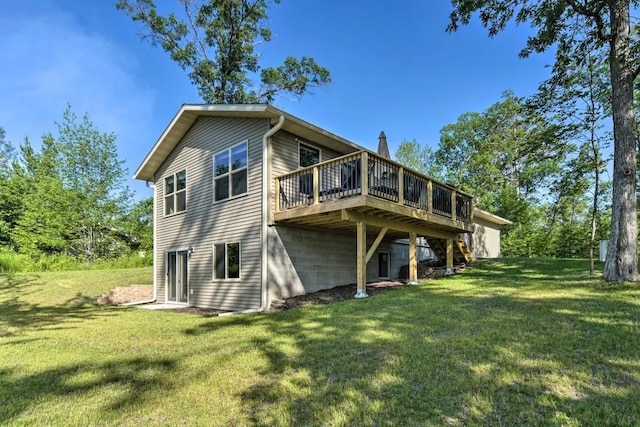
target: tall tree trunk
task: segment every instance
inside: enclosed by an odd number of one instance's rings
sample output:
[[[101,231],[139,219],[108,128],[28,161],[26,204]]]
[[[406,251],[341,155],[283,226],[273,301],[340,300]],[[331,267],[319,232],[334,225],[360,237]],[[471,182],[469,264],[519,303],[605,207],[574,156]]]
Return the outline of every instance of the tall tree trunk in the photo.
[[[594,193],[591,217],[591,230],[589,244],[589,271],[590,275],[594,275],[595,271],[594,255],[595,235],[596,237],[597,222],[599,187],[599,170],[600,166],[599,161],[599,151],[594,139],[593,128],[592,130],[592,147],[593,151],[595,179],[594,180]]]
[[[611,74],[614,141],[613,200],[611,230],[607,258],[604,269],[604,279],[609,282],[637,281],[637,216],[636,181],[636,150],[635,117],[633,106],[633,83],[635,76],[630,59],[630,21],[628,0],[610,0],[610,14],[611,34],[609,59]]]
[[[590,130],[590,142],[592,153],[594,177],[594,190],[591,217],[591,226],[589,244],[589,273],[592,277],[595,273],[594,250],[597,225],[598,206],[600,186],[600,149],[597,138],[596,130],[598,119],[597,120],[596,109],[597,109],[594,90],[595,85],[594,78],[594,62],[592,58],[589,58],[588,66],[589,78],[589,104],[590,112],[589,116]]]

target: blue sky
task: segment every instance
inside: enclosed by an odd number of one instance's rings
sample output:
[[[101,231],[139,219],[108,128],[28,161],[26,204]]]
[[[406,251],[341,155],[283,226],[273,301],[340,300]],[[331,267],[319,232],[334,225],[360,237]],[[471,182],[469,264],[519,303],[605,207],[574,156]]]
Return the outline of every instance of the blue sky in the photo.
[[[273,40],[258,47],[264,66],[277,66],[288,56],[311,56],[330,70],[334,83],[300,99],[289,97],[279,98],[273,105],[375,151],[379,132],[385,130],[392,155],[402,140],[415,139],[423,144],[437,146],[440,129],[466,112],[483,110],[497,101],[504,90],[511,89],[519,96],[532,95],[540,81],[548,77],[552,54],[536,55],[527,59],[519,59],[517,54],[525,43],[528,28],[512,27],[492,40],[477,22],[452,34],[445,33],[451,6],[448,1],[407,0],[394,3],[359,0],[283,1],[269,11]],[[7,139],[17,146],[27,135],[36,146],[42,134],[54,131],[68,102],[79,116],[87,111],[100,131],[116,133],[119,153],[132,175],[182,103],[201,103],[185,73],[160,49],[139,40],[139,26],[114,7],[112,1],[42,0],[23,0],[18,2],[0,2],[0,94],[0,125],[7,131]],[[140,198],[152,195],[144,184],[130,179],[128,184]],[[177,9],[176,0],[158,0],[160,10]]]

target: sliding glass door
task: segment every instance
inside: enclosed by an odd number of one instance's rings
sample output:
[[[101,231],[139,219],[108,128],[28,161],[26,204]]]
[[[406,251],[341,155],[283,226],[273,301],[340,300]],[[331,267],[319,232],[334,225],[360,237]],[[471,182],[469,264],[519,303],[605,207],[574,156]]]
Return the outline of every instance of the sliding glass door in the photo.
[[[187,303],[188,293],[188,251],[184,250],[185,251],[172,251],[167,253],[167,302]]]

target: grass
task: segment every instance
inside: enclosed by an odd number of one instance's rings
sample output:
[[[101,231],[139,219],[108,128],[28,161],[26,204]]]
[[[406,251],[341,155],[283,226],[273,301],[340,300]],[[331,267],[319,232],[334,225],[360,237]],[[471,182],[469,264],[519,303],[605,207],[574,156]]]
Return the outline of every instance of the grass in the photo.
[[[378,425],[637,425],[640,415],[640,287],[634,285],[612,286],[587,276],[587,261],[518,259],[479,262],[474,268],[453,277],[388,291],[370,298],[271,314],[218,318],[125,308],[99,307],[89,304],[85,298],[122,284],[150,282],[150,269],[3,275],[0,280],[0,424],[15,425]]]

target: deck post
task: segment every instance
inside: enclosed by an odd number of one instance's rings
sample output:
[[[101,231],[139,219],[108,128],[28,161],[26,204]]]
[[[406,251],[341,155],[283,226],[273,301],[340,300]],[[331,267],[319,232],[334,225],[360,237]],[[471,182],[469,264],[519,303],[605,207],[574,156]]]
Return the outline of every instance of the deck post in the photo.
[[[409,235],[410,244],[409,245],[409,281],[408,283],[413,285],[418,284],[417,275],[417,234],[412,231]]]
[[[453,238],[448,238],[446,241],[446,269],[447,267],[446,274],[449,275],[454,274],[453,265]]]
[[[428,200],[427,206],[427,210],[429,214],[433,214],[433,184],[432,180],[428,180],[427,183],[427,202]]]
[[[364,298],[368,297],[366,290],[366,255],[367,251],[366,246],[366,222],[363,220],[358,220],[356,224],[357,226],[357,291],[353,298]]]
[[[368,157],[368,153],[364,150],[361,155],[361,195],[368,195],[369,185],[369,180]]]
[[[469,223],[473,224],[474,222],[475,201],[475,200],[473,197],[470,202],[470,205],[469,210],[470,208],[469,217]]]
[[[319,173],[317,165],[315,168],[314,166],[312,170],[313,188],[313,204],[315,205],[319,204]]]
[[[451,217],[452,221],[456,221],[457,217],[457,209],[456,205],[457,201],[457,193],[454,189],[451,192]]]
[[[399,167],[398,172],[398,202],[400,205],[404,205],[404,169],[403,167]]]

